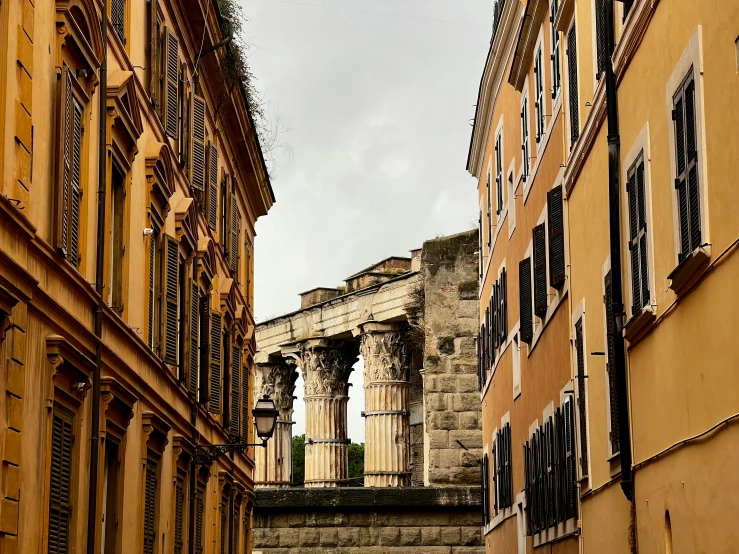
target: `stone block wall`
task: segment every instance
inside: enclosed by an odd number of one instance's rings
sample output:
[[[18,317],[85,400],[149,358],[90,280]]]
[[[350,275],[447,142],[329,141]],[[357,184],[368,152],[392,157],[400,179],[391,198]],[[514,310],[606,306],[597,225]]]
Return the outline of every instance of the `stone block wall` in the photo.
[[[481,532],[480,497],[479,489],[468,488],[446,489],[435,488],[405,489],[401,493],[396,489],[263,489],[258,492],[255,511],[254,554],[484,554]]]
[[[478,235],[475,230],[425,242],[423,246],[421,264],[424,286],[424,319],[425,337],[424,360],[424,388],[428,459],[427,466],[426,484],[433,486],[479,486],[480,479],[479,460],[482,454],[482,437],[480,393],[477,388],[477,374],[476,341],[478,322]],[[467,450],[461,447],[456,441],[461,442]]]

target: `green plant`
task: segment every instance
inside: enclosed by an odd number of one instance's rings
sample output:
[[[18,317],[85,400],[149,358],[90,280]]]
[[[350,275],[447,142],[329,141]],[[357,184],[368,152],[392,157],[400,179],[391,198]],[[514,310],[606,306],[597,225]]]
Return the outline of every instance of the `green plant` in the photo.
[[[304,487],[305,455],[305,435],[303,434],[292,438],[292,482],[293,486]]]

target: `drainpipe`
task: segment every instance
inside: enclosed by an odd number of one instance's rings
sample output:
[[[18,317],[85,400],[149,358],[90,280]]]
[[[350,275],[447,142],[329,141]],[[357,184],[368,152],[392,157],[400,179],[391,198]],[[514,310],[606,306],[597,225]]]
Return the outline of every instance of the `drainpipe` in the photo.
[[[90,453],[87,543],[87,554],[95,554],[97,525],[99,521],[97,504],[99,452],[100,446],[100,383],[102,359],[102,336],[104,297],[104,285],[103,278],[105,247],[105,218],[107,175],[107,29],[108,20],[107,15],[109,0],[103,0],[102,25],[102,58],[99,73],[99,146],[98,176],[97,215],[97,236],[95,274],[95,288],[98,299],[93,314],[93,323],[96,345],[92,382],[92,413],[90,447]]]
[[[622,287],[620,216],[620,141],[616,81],[612,61],[615,41],[614,34],[614,0],[605,0],[605,23],[607,55],[605,72],[608,132],[609,204],[609,230],[612,288],[612,311],[614,335],[614,366],[619,415],[618,425],[620,440],[621,487],[627,499],[633,502],[632,461],[625,352],[625,346],[623,334],[624,314]]]

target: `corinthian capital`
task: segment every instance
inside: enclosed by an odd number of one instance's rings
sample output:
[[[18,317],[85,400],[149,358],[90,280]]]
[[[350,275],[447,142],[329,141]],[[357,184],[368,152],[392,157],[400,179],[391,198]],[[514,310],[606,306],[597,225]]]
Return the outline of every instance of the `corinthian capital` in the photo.
[[[294,361],[289,359],[281,359],[275,362],[258,363],[255,378],[255,391],[259,396],[268,395],[272,398],[278,410],[283,411],[288,411],[293,409],[293,396],[298,375]]]
[[[320,341],[310,341],[302,345],[299,353],[300,363],[304,375],[306,396],[325,395],[348,395],[348,382],[349,376],[357,359],[357,351],[356,344],[348,341]]]
[[[367,323],[362,326],[360,350],[364,361],[365,384],[377,381],[408,381],[411,348],[405,330],[395,325]]]

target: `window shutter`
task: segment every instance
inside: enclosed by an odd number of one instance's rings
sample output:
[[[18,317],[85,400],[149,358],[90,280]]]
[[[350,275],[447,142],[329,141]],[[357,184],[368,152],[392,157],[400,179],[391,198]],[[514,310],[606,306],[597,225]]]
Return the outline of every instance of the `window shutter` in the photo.
[[[639,248],[638,238],[639,232],[638,209],[638,200],[636,172],[633,167],[629,172],[627,179],[627,186],[629,209],[629,246],[631,261],[632,289],[633,304],[632,311],[634,315],[641,309],[642,305],[641,296],[640,273]]]
[[[538,429],[534,434],[531,440],[532,450],[531,449],[532,467],[532,494],[530,499],[531,505],[532,531],[534,534],[539,532],[540,528],[539,523],[539,464],[538,441]]]
[[[143,554],[154,554],[154,547],[156,539],[155,519],[157,482],[156,473],[157,467],[155,463],[148,459],[145,471],[145,496],[144,519],[144,537]]]
[[[232,499],[231,525],[230,534],[231,541],[231,545],[230,554],[232,553],[235,554],[237,550],[238,540],[238,505]]]
[[[553,419],[550,415],[545,425],[546,437],[546,446],[547,496],[548,500],[547,505],[548,527],[556,526],[556,516],[555,505],[556,501],[555,490],[555,447],[554,434]]]
[[[636,190],[638,197],[639,227],[638,231],[639,235],[640,272],[641,290],[641,307],[648,305],[650,300],[648,260],[647,253],[647,230],[645,200],[644,163],[642,159],[636,169]]]
[[[239,214],[236,195],[234,192],[231,197],[230,224],[229,256],[229,262],[231,271],[235,279],[238,280],[238,263],[239,241],[239,233],[240,231]]]
[[[610,269],[605,277],[605,293],[604,298],[606,313],[607,349],[607,372],[609,384],[610,414],[611,430],[610,437],[612,452],[614,454],[620,451],[618,400],[614,365],[615,351],[614,336],[615,330],[613,309],[612,308],[612,275]]]
[[[482,278],[483,266],[483,240],[482,217],[482,211],[479,212],[478,235],[478,248],[479,252],[478,257],[478,265],[479,263],[478,271],[478,275],[480,279]]]
[[[199,490],[196,495],[196,504],[195,517],[196,521],[195,536],[195,554],[203,554],[203,519],[204,505],[203,492]]]
[[[191,159],[189,164],[190,174],[190,183],[193,189],[200,191],[204,191],[205,187],[206,171],[205,166],[205,119],[206,107],[205,100],[200,96],[193,94],[190,106],[190,119],[191,123],[190,130],[191,133],[190,142],[192,146],[190,152]]]
[[[156,239],[157,233],[152,233],[149,237],[149,284],[148,317],[148,346],[153,349],[154,345],[154,314],[156,298],[155,297],[155,275],[156,253]]]
[[[523,446],[524,483],[525,482],[524,490],[526,501],[525,505],[526,535],[532,535],[531,518],[531,500],[532,496],[531,489],[530,454],[530,451],[529,440]]]
[[[493,354],[493,359],[495,358],[494,351],[499,347],[498,318],[498,304],[499,288],[497,280],[492,287],[490,302],[491,326],[491,351]]]
[[[239,401],[241,378],[240,372],[241,368],[240,351],[234,340],[231,349],[231,391],[230,389],[231,399],[230,432],[233,437],[238,437],[240,428],[240,413],[241,413]]]
[[[576,485],[575,458],[575,453],[573,429],[574,425],[574,412],[571,397],[568,397],[563,406],[564,429],[566,454],[565,458],[566,462],[565,472],[567,477],[567,511],[566,515],[568,520],[569,519],[577,516],[577,507],[576,496],[577,492]]]
[[[241,409],[242,413],[241,422],[241,440],[245,443],[249,442],[249,431],[250,419],[249,415],[250,405],[250,399],[249,380],[250,372],[248,367],[243,362],[243,357],[239,355],[240,373],[242,379],[241,392]]]
[[[226,554],[227,550],[226,548],[227,540],[227,500],[224,498],[221,505],[221,514],[220,537],[220,554]]]
[[[62,72],[59,86],[58,123],[58,145],[59,151],[57,160],[56,181],[56,210],[55,218],[56,230],[55,245],[57,249],[64,257],[68,257],[69,222],[68,218],[70,201],[70,189],[72,154],[73,97],[71,87],[72,73],[66,67]]]
[[[586,395],[584,362],[583,323],[582,317],[575,323],[575,343],[577,370],[577,385],[578,395],[577,400],[578,404],[580,433],[580,457],[581,473],[583,477],[588,475],[587,436]]]
[[[111,22],[114,31],[124,45],[126,43],[125,34],[125,25],[124,21],[125,7],[124,0],[111,0]]]
[[[545,316],[547,309],[547,295],[548,291],[546,269],[546,251],[545,224],[542,223],[533,229],[533,246],[534,268],[534,305],[535,313],[541,317]]]
[[[209,399],[209,370],[211,366],[210,360],[211,354],[211,347],[210,342],[212,337],[210,315],[210,298],[206,293],[199,298],[199,303],[200,320],[199,324],[200,346],[199,381],[198,385],[200,390],[199,397],[199,403],[207,403]]]
[[[502,312],[501,321],[501,339],[503,343],[507,340],[508,332],[507,307],[507,273],[505,268],[503,268],[501,276],[501,314]]]
[[[164,41],[165,53],[163,64],[164,74],[163,84],[165,89],[163,95],[163,123],[166,134],[171,137],[177,139],[178,137],[178,121],[179,69],[179,42],[177,36],[168,29],[165,29],[165,37]]]
[[[198,364],[199,356],[198,352],[199,338],[199,315],[200,317],[199,305],[200,301],[199,288],[197,280],[197,270],[194,266],[193,271],[193,279],[191,284],[190,307],[190,346],[189,391],[192,396],[196,398],[198,383]]]
[[[570,132],[571,148],[579,138],[579,109],[577,59],[576,38],[576,29],[574,23],[568,33],[568,68],[569,90],[570,124]]]
[[[596,12],[595,16],[596,22],[596,32],[597,66],[596,79],[599,80],[606,68],[606,58],[607,54],[606,49],[606,34],[605,11],[605,0],[595,0],[595,8]]]
[[[481,484],[483,515],[483,525],[486,525],[490,521],[489,512],[489,496],[490,492],[489,487],[489,471],[488,466],[489,462],[488,455],[484,454],[481,466]]]
[[[549,231],[549,246],[550,278],[551,285],[558,289],[563,284],[566,278],[565,248],[562,185],[556,187],[547,193],[548,207]]]
[[[82,107],[74,100],[73,107],[72,159],[71,176],[71,201],[69,217],[69,262],[77,268],[79,261],[80,211],[80,203],[82,195],[81,182],[82,114]]]
[[[182,480],[183,479],[177,478],[175,490],[175,517],[174,540],[174,550],[175,554],[181,554],[183,550],[183,523],[184,501],[184,488]]]
[[[69,538],[69,531],[71,512],[70,498],[71,494],[71,475],[73,438],[71,418],[55,410],[53,415],[52,430],[50,481],[50,501],[48,538],[49,544],[49,553],[60,554],[65,554],[70,551]]]
[[[208,225],[211,230],[215,231],[217,226],[218,212],[218,151],[216,145],[212,141],[209,145],[208,182]]]
[[[531,288],[531,258],[526,258],[519,263],[519,279],[520,313],[520,334],[522,342],[530,343],[533,337],[533,326]]]
[[[528,177],[529,161],[529,139],[528,116],[528,98],[524,97],[522,104],[521,114],[522,134],[522,154],[523,176],[524,183]]]
[[[478,386],[478,390],[482,392],[484,385],[483,371],[482,352],[482,345],[483,329],[482,325],[478,334],[476,343],[477,359],[477,366]]]
[[[691,251],[701,246],[702,242],[701,233],[700,198],[697,157],[697,150],[695,126],[695,99],[694,82],[691,75],[690,80],[685,89],[686,150],[686,157],[688,165],[688,197],[690,213],[690,233]]]
[[[494,438],[492,451],[493,469],[492,476],[493,474],[493,484],[494,488],[493,493],[493,509],[492,514],[497,516],[500,506],[500,469],[501,467],[499,457],[500,459],[500,450],[498,438],[498,433]]]
[[[219,312],[215,311],[211,315],[211,346],[210,390],[209,401],[209,411],[216,414],[220,413],[221,383],[221,365],[222,317]]]
[[[177,240],[169,235],[165,235],[163,258],[162,285],[163,294],[162,311],[162,329],[164,339],[162,343],[162,359],[166,364],[177,365],[178,304],[178,286],[179,274],[178,267],[179,261],[178,244]]]
[[[158,31],[158,0],[150,0],[149,5],[149,26],[150,56],[149,63],[151,79],[149,87],[150,97],[152,104],[155,108],[159,107],[160,100],[159,95],[159,67],[160,61],[158,56],[159,45],[160,39]]]

